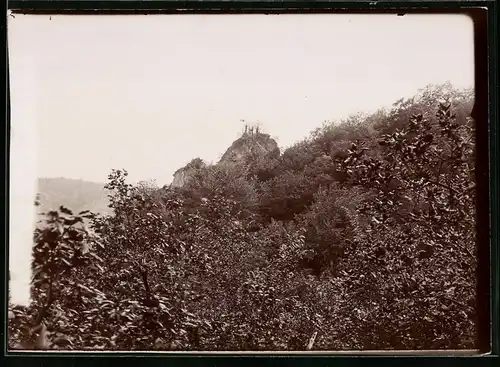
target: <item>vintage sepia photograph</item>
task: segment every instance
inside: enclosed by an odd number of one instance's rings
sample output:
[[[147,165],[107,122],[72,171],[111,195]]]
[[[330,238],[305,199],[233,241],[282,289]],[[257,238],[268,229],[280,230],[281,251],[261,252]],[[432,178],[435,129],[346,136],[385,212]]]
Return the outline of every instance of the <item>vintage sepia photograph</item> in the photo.
[[[473,21],[465,15],[429,14],[345,14],[278,14],[52,15],[18,14],[8,17],[8,50],[10,105],[10,188],[8,350],[21,351],[287,352],[471,350],[477,348],[476,129],[471,114],[475,102]]]

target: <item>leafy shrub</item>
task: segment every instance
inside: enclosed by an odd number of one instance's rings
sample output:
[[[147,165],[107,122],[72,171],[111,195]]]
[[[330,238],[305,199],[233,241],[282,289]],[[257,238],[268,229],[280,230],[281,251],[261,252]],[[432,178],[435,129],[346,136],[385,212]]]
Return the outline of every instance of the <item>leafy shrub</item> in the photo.
[[[380,143],[384,149],[384,159],[365,158],[361,149],[354,144],[343,164],[351,179],[351,184],[364,186],[376,192],[376,199],[358,207],[358,213],[371,221],[346,250],[346,260],[342,262],[340,271],[347,275],[342,281],[351,298],[342,314],[356,316],[344,331],[350,337],[356,337],[364,348],[401,348],[424,349],[445,348],[451,345],[462,348],[473,348],[475,331],[475,270],[477,265],[475,253],[475,203],[470,166],[474,152],[473,125],[458,125],[449,104],[441,104],[437,114],[439,136],[432,133],[437,128],[421,115],[413,116],[407,129],[383,136]]]

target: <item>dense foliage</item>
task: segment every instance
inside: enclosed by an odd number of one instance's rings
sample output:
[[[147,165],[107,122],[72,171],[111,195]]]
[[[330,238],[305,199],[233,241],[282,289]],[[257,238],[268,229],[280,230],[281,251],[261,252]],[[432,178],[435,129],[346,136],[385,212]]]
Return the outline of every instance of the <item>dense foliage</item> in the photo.
[[[428,88],[412,99],[398,101],[392,109],[367,116],[359,115],[318,129],[308,138],[279,155],[255,156],[241,162],[200,167],[195,177],[185,187],[160,189],[150,185],[129,185],[124,170],[112,170],[107,186],[113,215],[97,215],[86,211],[75,215],[64,207],[47,214],[46,222],[35,231],[34,245],[33,305],[29,308],[9,307],[9,339],[11,347],[37,348],[143,350],[285,350],[474,348],[476,323],[475,271],[477,264],[475,253],[474,124],[468,116],[473,102],[472,92],[452,90],[448,85]]]

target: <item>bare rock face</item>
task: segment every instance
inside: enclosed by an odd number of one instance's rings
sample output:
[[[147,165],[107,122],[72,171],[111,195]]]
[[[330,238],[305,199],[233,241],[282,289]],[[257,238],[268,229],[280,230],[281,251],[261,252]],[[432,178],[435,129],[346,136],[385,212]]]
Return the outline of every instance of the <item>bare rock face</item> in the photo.
[[[258,131],[249,130],[251,131],[247,131],[229,147],[220,160],[219,163],[239,163],[243,162],[247,159],[270,156],[280,156],[280,151],[277,142],[267,134],[262,133]]]
[[[244,132],[241,137],[234,141],[224,154],[217,164],[218,165],[234,164],[243,166],[254,159],[266,157],[278,157],[280,154],[280,150],[276,141],[267,134],[259,132],[258,128],[254,127],[246,127]],[[171,187],[182,187],[201,169],[208,166],[199,158],[194,159],[184,167],[179,169],[175,172]]]
[[[200,158],[194,159],[184,167],[180,168],[174,173],[174,177],[171,186],[174,187],[181,187],[185,185],[193,176],[197,171],[207,166]]]

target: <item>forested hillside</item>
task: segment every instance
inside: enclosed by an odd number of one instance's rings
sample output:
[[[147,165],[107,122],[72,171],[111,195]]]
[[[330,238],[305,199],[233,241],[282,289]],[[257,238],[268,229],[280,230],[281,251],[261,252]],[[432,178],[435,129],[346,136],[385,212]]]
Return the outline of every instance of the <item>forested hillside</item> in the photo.
[[[474,102],[472,91],[457,91],[446,85],[428,87],[411,99],[397,101],[392,108],[327,124],[280,154],[246,154],[233,161],[211,165],[199,164],[193,176],[178,187],[160,188],[128,185],[126,170],[112,170],[107,185],[112,215],[79,214],[79,205],[48,214],[45,227],[36,230],[34,238],[34,262],[33,305],[29,308],[9,307],[9,340],[11,347],[118,350],[264,350],[415,349],[474,348],[476,336],[475,253],[474,124],[469,115]],[[80,217],[90,219],[94,232],[92,236],[81,227]]]

